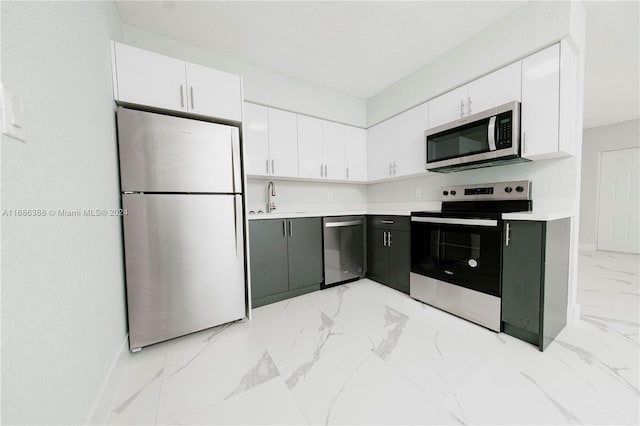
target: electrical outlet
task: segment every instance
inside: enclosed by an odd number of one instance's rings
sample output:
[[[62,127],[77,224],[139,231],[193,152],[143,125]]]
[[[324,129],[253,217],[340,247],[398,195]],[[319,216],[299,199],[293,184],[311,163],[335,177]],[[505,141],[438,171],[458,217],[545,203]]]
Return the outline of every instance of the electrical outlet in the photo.
[[[422,188],[415,188],[415,198],[422,198]]]
[[[332,192],[328,192],[327,195],[327,199],[328,201],[332,201],[333,199],[333,194]]]

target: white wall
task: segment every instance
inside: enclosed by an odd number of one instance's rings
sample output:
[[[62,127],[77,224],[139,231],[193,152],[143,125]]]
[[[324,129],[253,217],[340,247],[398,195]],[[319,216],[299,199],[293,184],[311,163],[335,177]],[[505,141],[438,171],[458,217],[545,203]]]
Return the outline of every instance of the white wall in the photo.
[[[580,213],[581,220],[579,237],[580,245],[586,248],[595,249],[597,241],[597,215],[599,200],[600,158],[602,152],[636,147],[640,147],[640,120],[636,119],[599,127],[586,129],[583,134],[582,159],[582,171]]]
[[[126,324],[120,219],[116,217],[63,217],[21,218],[4,216],[2,222],[2,424],[76,424],[84,421],[126,334]],[[10,2],[2,1],[2,80],[25,102],[27,142],[22,143],[2,136],[2,209],[93,209],[118,207],[120,201],[117,165],[114,107],[112,99],[109,39],[120,38],[120,20],[113,2]]]
[[[581,37],[577,44],[583,43],[584,34],[581,35],[572,9],[577,7],[569,2],[528,2],[509,15],[427,64],[367,100],[367,125],[371,126],[436,96],[525,56],[567,36],[571,31],[575,37]]]
[[[336,184],[320,182],[301,182],[282,180],[274,180],[276,188],[276,195],[274,199],[278,212],[319,211],[330,211],[365,210],[367,206],[367,185]],[[266,210],[267,196],[266,186],[269,181],[260,179],[248,179],[247,206],[250,211]],[[331,193],[331,200],[328,199]]]
[[[245,100],[256,103],[361,127],[366,126],[366,101],[327,89],[271,71],[261,67],[224,56],[125,24],[123,28],[123,42],[138,47],[243,76],[244,92]]]

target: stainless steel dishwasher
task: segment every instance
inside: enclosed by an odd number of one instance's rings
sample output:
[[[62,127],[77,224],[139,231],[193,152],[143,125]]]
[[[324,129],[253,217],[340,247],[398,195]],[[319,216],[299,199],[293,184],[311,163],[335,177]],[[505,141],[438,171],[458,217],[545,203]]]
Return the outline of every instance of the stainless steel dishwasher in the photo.
[[[364,216],[343,216],[341,217],[327,217],[323,218],[324,241],[324,266],[325,280],[323,288],[363,278],[365,269],[364,260]]]

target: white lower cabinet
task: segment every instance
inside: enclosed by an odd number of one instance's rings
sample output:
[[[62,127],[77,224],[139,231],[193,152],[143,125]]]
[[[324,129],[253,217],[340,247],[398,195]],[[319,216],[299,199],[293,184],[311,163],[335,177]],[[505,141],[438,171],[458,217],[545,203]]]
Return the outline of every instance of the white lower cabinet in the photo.
[[[367,156],[367,139],[366,130],[350,126],[345,126],[345,179],[352,181],[367,181],[367,168],[366,164]]]

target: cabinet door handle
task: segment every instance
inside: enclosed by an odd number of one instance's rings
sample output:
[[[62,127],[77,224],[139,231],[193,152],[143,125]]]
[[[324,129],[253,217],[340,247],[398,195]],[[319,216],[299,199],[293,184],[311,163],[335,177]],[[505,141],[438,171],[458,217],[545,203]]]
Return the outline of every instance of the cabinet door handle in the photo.
[[[506,222],[505,242],[505,246],[509,246],[510,238],[510,224]]]
[[[269,174],[269,160],[268,158],[265,160],[266,164],[266,173]]]
[[[349,168],[347,165],[346,170],[346,178],[349,179]]]
[[[286,220],[284,220],[282,221],[283,229],[283,237],[286,237]]]
[[[180,98],[181,108],[184,108],[184,96],[183,85],[180,85]]]
[[[467,105],[468,115],[471,115],[472,110],[471,109],[471,99],[472,98],[468,97],[468,101]]]
[[[386,247],[387,245],[387,232],[385,232],[387,231],[383,232],[383,247]]]
[[[275,166],[274,166],[275,164],[274,159],[271,159],[271,170],[272,174],[275,174]]]
[[[396,175],[397,173],[397,164],[394,160],[393,165],[393,175]]]
[[[320,169],[321,177],[325,176],[324,175],[323,168],[323,164],[320,164]]]
[[[386,224],[394,224],[394,221],[392,220],[381,220],[381,223]]]
[[[464,103],[462,99],[460,102],[460,118],[463,118],[464,116]]]
[[[291,238],[292,234],[292,220],[289,220],[289,235]]]
[[[390,247],[391,247],[392,242],[391,239],[392,235],[390,231],[388,232],[387,233],[388,237],[387,238],[387,246]]]
[[[327,165],[325,163],[324,168],[324,177],[327,177],[328,175],[327,169]]]
[[[392,170],[393,172],[392,164],[393,163],[389,163],[389,176],[392,176]]]
[[[191,86],[190,89],[191,104],[191,108],[193,109],[195,108],[194,101],[194,93],[193,86]]]

